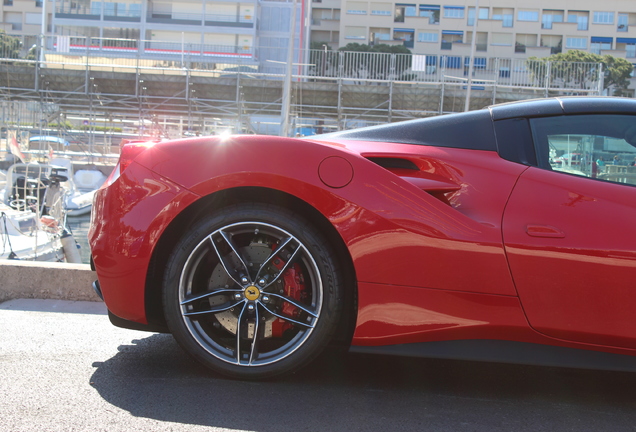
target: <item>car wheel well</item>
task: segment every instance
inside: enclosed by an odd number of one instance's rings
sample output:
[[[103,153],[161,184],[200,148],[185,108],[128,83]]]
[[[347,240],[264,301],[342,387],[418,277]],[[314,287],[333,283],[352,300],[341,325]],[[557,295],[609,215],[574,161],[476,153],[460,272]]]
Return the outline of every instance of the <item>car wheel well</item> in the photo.
[[[355,327],[357,315],[357,290],[355,272],[352,259],[344,242],[337,231],[325,217],[311,205],[296,197],[277,190],[253,187],[243,187],[221,191],[201,198],[180,213],[165,230],[154,249],[146,280],[145,295],[145,306],[148,323],[164,328],[166,324],[163,312],[161,285],[163,280],[163,274],[171,252],[187,229],[207,214],[210,210],[247,202],[258,202],[277,205],[295,212],[318,228],[325,236],[336,252],[338,261],[343,264],[343,273],[345,286],[344,295],[344,311],[336,333],[336,339],[332,343],[338,347],[349,347]]]

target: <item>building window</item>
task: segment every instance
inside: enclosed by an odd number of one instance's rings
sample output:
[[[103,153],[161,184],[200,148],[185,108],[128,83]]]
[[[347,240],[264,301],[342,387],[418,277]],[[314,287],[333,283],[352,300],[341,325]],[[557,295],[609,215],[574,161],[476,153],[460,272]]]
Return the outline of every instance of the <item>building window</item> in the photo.
[[[442,62],[445,67],[451,69],[461,69],[462,67],[462,57],[460,56],[445,56],[442,58]]]
[[[579,11],[570,11],[568,15],[568,22],[573,23],[577,23],[577,30],[584,30],[584,31],[588,30],[588,24],[589,18],[587,12]]]
[[[559,23],[563,22],[564,12],[561,10],[544,10],[542,17],[542,29],[552,29],[552,25],[555,21]]]
[[[371,10],[371,15],[389,16],[391,15],[391,11],[381,10]]]
[[[394,22],[404,22],[404,18],[408,16],[408,17],[412,17],[417,16],[417,10],[415,4],[401,4],[397,3],[395,6]]]
[[[520,21],[531,21],[535,22],[539,20],[539,12],[537,11],[525,10],[520,10],[519,12],[518,10],[517,20]]]
[[[368,10],[368,3],[366,2],[352,1],[347,1],[346,4],[346,13],[349,14],[362,15],[366,15]]]
[[[393,39],[396,40],[402,40],[405,47],[410,48],[414,48],[414,29],[404,29],[394,28]]]
[[[618,22],[617,31],[622,32],[628,32],[629,15],[620,13],[618,15]]]
[[[463,39],[463,31],[442,31],[442,35],[441,50],[452,50],[452,43],[462,43]]]
[[[612,46],[613,38],[611,37],[592,37],[591,39],[590,52],[597,54],[601,54],[601,50],[611,50]]]
[[[515,53],[526,53],[526,47],[537,47],[538,40],[537,35],[531,34],[517,34],[515,42]]]
[[[419,42],[423,42],[436,43],[439,41],[439,34],[435,32],[431,33],[432,32],[419,32],[417,41]]]
[[[103,3],[94,1],[92,2],[91,3],[91,7],[90,14],[93,15],[101,15],[102,5],[102,4]]]
[[[392,40],[391,34],[390,33],[390,29],[375,28],[371,28],[370,31],[370,38],[373,43],[383,43],[378,41],[388,41]]]
[[[513,27],[513,17],[514,13],[513,9],[509,8],[493,8],[491,19],[493,20],[502,21],[502,27]]]
[[[472,26],[474,25],[475,13],[475,8],[473,7],[469,7],[468,10],[468,15],[467,24],[468,26]],[[489,18],[489,8],[481,8],[480,6],[479,10],[479,14],[478,19],[481,20],[488,20]]]
[[[141,17],[141,4],[129,4],[129,9],[128,16],[135,17]]]
[[[366,40],[366,27],[362,27],[353,26],[349,27],[345,27],[345,39]]]
[[[440,5],[419,5],[419,16],[421,17],[428,18],[430,24],[439,24],[440,12]]]
[[[25,18],[24,22],[25,24],[36,25],[41,24],[42,20],[42,16],[41,13],[35,12],[37,13],[31,13],[27,12],[26,11],[24,19]]]
[[[35,0],[35,7],[42,7],[43,0]]]
[[[476,57],[474,58],[473,67],[475,69],[485,69],[487,65],[487,58]],[[466,69],[470,67],[470,57],[464,57],[464,68],[467,68]]]
[[[466,9],[462,6],[444,6],[444,17],[447,18],[454,18],[463,19],[464,17],[464,9]]]
[[[580,49],[584,50],[587,49],[587,38],[583,37],[567,37],[566,40],[566,48],[571,49]]]
[[[614,22],[614,12],[594,12],[593,19],[593,23],[596,24],[613,24]]]
[[[636,58],[636,38],[616,38],[616,49],[624,49],[626,52],[626,58]],[[621,44],[625,44],[622,47]]]
[[[563,39],[562,36],[554,35],[542,35],[540,41],[540,47],[546,47],[550,48],[551,54],[557,54],[562,52]]]
[[[13,0],[4,0],[3,3],[4,6],[13,6]]]

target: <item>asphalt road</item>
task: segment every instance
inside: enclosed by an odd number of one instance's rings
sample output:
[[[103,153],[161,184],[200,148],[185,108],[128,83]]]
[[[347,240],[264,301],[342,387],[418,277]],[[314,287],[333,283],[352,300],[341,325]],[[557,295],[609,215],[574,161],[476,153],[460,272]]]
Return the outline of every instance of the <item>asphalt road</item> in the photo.
[[[307,369],[286,378],[268,382],[242,382],[225,379],[198,366],[178,347],[171,336],[123,330],[111,326],[100,303],[65,302],[45,300],[15,300],[0,304],[0,431],[225,431],[229,430],[278,431],[623,431],[636,429],[636,374],[627,373],[359,355],[323,356]]]

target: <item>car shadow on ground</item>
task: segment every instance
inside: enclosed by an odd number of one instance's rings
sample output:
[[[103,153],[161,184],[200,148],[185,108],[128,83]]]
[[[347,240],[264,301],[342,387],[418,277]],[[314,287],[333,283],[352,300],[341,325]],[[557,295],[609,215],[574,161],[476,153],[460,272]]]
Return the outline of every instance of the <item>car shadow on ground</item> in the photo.
[[[321,356],[308,367],[292,375],[270,381],[246,382],[228,379],[208,371],[185,354],[170,335],[156,334],[121,346],[114,357],[94,364],[95,370],[90,383],[107,402],[140,417],[180,423],[259,431],[340,430],[537,430],[548,427],[552,430],[563,430],[575,424],[577,430],[612,430],[631,429],[636,421],[636,374],[460,361],[330,353]]]

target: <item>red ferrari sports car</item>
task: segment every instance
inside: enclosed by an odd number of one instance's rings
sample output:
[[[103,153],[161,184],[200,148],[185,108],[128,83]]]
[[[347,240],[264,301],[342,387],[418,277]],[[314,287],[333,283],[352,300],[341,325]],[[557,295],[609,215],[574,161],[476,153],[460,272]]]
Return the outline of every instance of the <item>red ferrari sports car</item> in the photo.
[[[636,155],[636,101],[630,99],[573,97],[535,100],[494,106],[482,110],[296,139],[267,136],[202,137],[155,143],[130,143],[123,147],[118,166],[95,196],[89,240],[98,281],[94,286],[106,303],[112,324],[128,328],[172,333],[184,350],[213,370],[236,378],[259,379],[294,371],[312,360],[330,344],[345,345],[354,351],[448,358],[629,370],[636,370],[636,168],[628,164]],[[580,153],[577,166],[553,163],[560,155]],[[597,164],[597,160],[620,161],[616,164]]]

